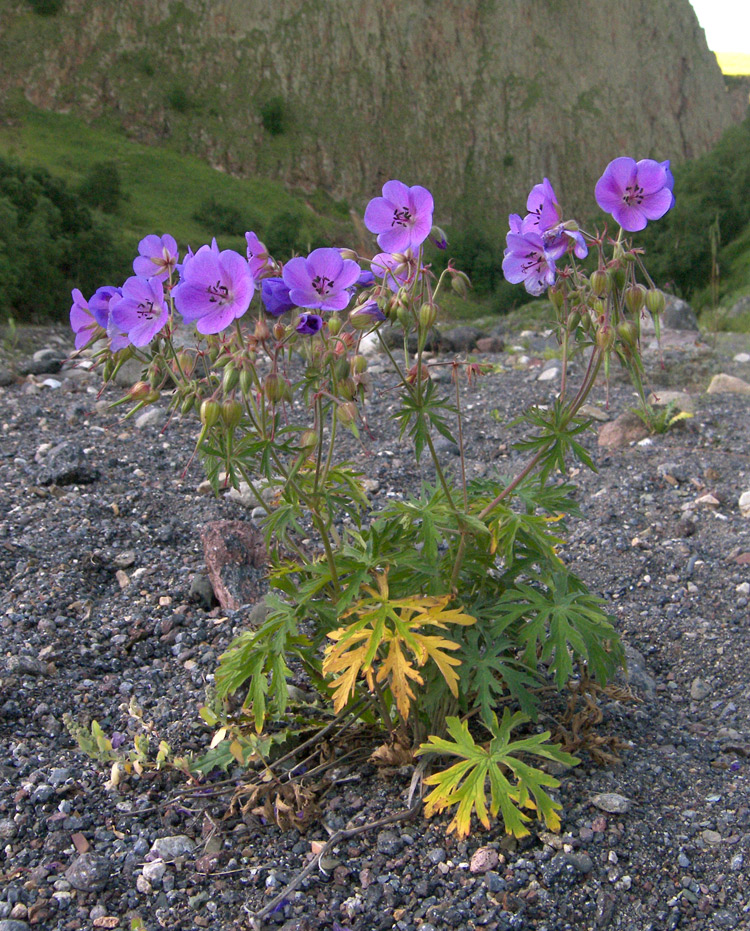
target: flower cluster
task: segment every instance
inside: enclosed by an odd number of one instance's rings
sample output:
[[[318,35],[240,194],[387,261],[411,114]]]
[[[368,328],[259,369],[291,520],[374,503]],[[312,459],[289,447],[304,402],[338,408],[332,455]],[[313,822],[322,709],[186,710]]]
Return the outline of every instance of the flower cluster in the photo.
[[[517,213],[510,216],[503,266],[504,277],[511,283],[523,283],[528,293],[537,297],[556,282],[556,263],[569,251],[582,260],[588,253],[587,244],[575,221],[564,221],[552,184],[546,178],[532,189],[527,201],[527,215],[522,219]],[[650,159],[636,161],[628,157],[619,157],[610,163],[596,185],[595,195],[598,206],[611,214],[625,232],[641,231],[649,220],[659,219],[674,205],[673,180],[668,161],[659,163]]]
[[[184,324],[193,324],[200,335],[216,335],[246,314],[257,291],[264,311],[274,319],[296,311],[292,328],[301,335],[314,335],[324,327],[323,314],[344,311],[358,292],[362,295],[351,315],[357,330],[377,325],[387,318],[383,308],[393,293],[414,282],[421,271],[419,248],[431,233],[444,246],[442,231],[432,232],[432,194],[420,186],[409,187],[394,179],[383,186],[383,196],[372,199],[365,213],[365,224],[377,235],[380,248],[389,249],[370,260],[371,269],[364,269],[345,250],[318,247],[306,257],[293,257],[283,266],[272,259],[255,232],[246,232],[246,256],[231,250],[220,250],[215,240],[194,252],[189,248],[181,263],[176,240],[170,235],[147,235],[139,244],[139,254],[133,262],[134,275],[120,287],[100,287],[88,301],[75,289],[69,319],[76,336],[77,350],[105,336],[113,353],[130,345],[138,350],[149,345],[159,334],[170,335],[178,312]]]

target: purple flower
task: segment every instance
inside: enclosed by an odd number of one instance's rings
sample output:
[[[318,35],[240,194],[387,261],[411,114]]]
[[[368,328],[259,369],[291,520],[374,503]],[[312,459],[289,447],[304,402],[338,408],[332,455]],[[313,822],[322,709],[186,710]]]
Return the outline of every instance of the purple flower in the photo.
[[[610,162],[595,187],[596,202],[604,211],[609,212],[625,231],[634,232],[644,229],[649,221],[661,218],[675,203],[673,192],[674,180],[667,160],[661,163],[651,159],[644,159],[637,162],[630,157],[619,157]]]
[[[310,253],[307,258],[299,257],[291,259],[283,268],[283,280],[290,291],[290,299],[296,306],[323,311],[334,311],[343,310],[349,303],[351,295],[347,289],[356,282],[361,272],[360,266],[354,260],[344,259],[336,248],[319,248]]]
[[[545,250],[543,238],[537,233],[529,232],[522,234],[511,231],[506,236],[507,247],[502,265],[504,277],[511,283],[523,283],[528,293],[537,297],[554,283],[556,270],[554,260]]]
[[[173,291],[175,305],[187,323],[195,322],[198,332],[205,334],[219,333],[247,311],[254,292],[255,283],[246,259],[238,253],[231,250],[219,251],[215,239],[210,246],[203,246],[183,265],[181,281]]]
[[[362,269],[355,285],[356,287],[361,288],[369,287],[375,283],[375,279],[371,270],[367,269]]]
[[[284,283],[283,278],[279,277],[264,278],[261,282],[261,298],[266,311],[273,316],[280,316],[297,306],[290,298],[289,287]]]
[[[320,331],[323,325],[323,319],[319,315],[305,312],[299,315],[295,328],[298,333],[305,335],[313,335]]]
[[[568,229],[564,223],[543,232],[542,237],[546,253],[551,259],[556,260],[560,258],[568,251],[572,251],[578,259],[584,259],[588,254],[588,247],[581,232],[577,229]]]
[[[376,234],[378,245],[386,252],[404,252],[410,248],[417,248],[430,235],[434,205],[432,196],[428,190],[420,186],[407,187],[404,183],[392,179],[384,185],[382,191],[383,196],[372,199],[365,210],[364,221],[367,229]]]
[[[114,306],[122,299],[123,293],[121,288],[117,287],[105,286],[98,289],[89,301],[89,306],[99,320],[106,320],[105,328],[110,342],[110,350],[115,352],[131,344],[128,335],[118,328],[112,320],[111,312]]]
[[[72,289],[72,295],[73,303],[70,310],[70,325],[76,335],[75,340],[75,349],[81,349],[95,337],[99,329],[107,328],[107,314],[102,312],[100,308],[90,306],[79,289]]]
[[[405,254],[393,255],[386,252],[377,254],[371,261],[372,272],[378,278],[382,278],[385,285],[395,292],[414,281],[418,273],[418,266],[413,254],[410,250]]]
[[[544,178],[542,183],[535,185],[532,189],[527,199],[527,214],[523,222],[523,231],[542,233],[559,224],[562,214],[553,188],[548,179]]]
[[[169,233],[160,237],[152,233],[139,242],[139,256],[133,261],[133,269],[136,276],[148,278],[157,277],[162,280],[168,279],[177,265],[179,255],[176,241]]]
[[[262,243],[254,232],[246,232],[245,235],[247,246],[246,251],[247,259],[250,269],[251,274],[256,281],[260,277],[260,273],[266,269],[269,264],[269,255],[266,246]]]
[[[386,316],[375,301],[369,301],[351,310],[349,317],[349,322],[355,329],[362,330],[368,329],[386,320]]]
[[[122,297],[111,305],[111,322],[120,331],[127,334],[130,342],[137,347],[146,346],[169,320],[169,311],[164,299],[163,284],[159,277],[146,278],[139,275],[128,278],[122,289]]]

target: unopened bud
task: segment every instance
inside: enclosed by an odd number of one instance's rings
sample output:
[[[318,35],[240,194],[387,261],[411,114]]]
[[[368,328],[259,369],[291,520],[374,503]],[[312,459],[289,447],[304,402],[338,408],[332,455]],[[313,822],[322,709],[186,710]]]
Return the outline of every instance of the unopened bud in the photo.
[[[277,372],[271,372],[266,377],[264,384],[264,391],[267,399],[273,403],[277,403],[284,398],[286,385],[283,377]]]
[[[581,322],[581,315],[579,311],[573,311],[568,317],[567,324],[568,332],[574,332],[577,328]]]
[[[181,349],[177,354],[177,362],[180,370],[185,377],[190,377],[193,371],[195,364],[195,357],[191,354]]]
[[[230,431],[235,429],[241,421],[244,410],[242,403],[236,399],[225,399],[221,406],[221,419]]]
[[[362,374],[368,369],[368,362],[365,356],[360,354],[353,357],[351,361],[351,369],[354,374]]]
[[[547,293],[549,299],[556,311],[561,311],[565,300],[565,294],[558,288],[549,288]]]
[[[640,312],[644,304],[646,292],[646,289],[641,284],[635,284],[628,287],[625,292],[625,303],[628,310],[633,316],[637,316]]]
[[[593,293],[598,297],[602,296],[607,293],[608,289],[609,281],[607,274],[601,269],[597,269],[590,275],[590,282]]]
[[[626,280],[626,273],[624,268],[620,264],[609,268],[607,273],[610,283],[610,290],[616,289],[619,290],[624,287]]]
[[[437,319],[437,308],[435,304],[431,303],[425,303],[420,307],[419,314],[419,319],[420,327],[425,330],[429,330],[434,326]]]
[[[331,336],[336,336],[341,331],[343,324],[341,318],[336,315],[331,315],[327,321],[328,325],[328,330]]]
[[[130,398],[135,401],[144,400],[151,391],[151,387],[149,383],[144,381],[137,381],[130,389],[128,393]]]
[[[619,324],[617,327],[617,333],[624,343],[631,347],[636,347],[638,340],[638,328],[632,321],[628,321]]]
[[[399,322],[405,330],[409,330],[413,327],[414,319],[406,306],[399,305],[396,315]]]
[[[222,390],[225,395],[229,395],[237,386],[239,382],[240,374],[233,363],[231,363],[225,367],[222,382]]]
[[[254,335],[257,340],[261,342],[270,339],[271,332],[265,319],[261,318],[255,323]]]
[[[458,271],[454,271],[451,277],[451,288],[460,296],[465,299],[468,293],[468,289],[471,285],[470,280],[465,273]]]
[[[357,387],[354,381],[350,376],[341,380],[338,384],[338,392],[341,397],[351,401],[356,395]]]
[[[249,395],[251,393],[253,386],[253,381],[252,372],[248,369],[243,369],[239,375],[239,385],[241,393],[245,396]]]
[[[300,446],[304,449],[312,449],[318,444],[318,435],[316,431],[312,429],[309,429],[302,432],[300,436]]]
[[[603,351],[607,351],[611,349],[615,341],[615,333],[611,326],[605,325],[598,330],[596,336],[596,342],[598,347]]]
[[[273,327],[273,335],[276,341],[279,341],[283,340],[286,334],[286,328],[284,324],[277,320]]]
[[[202,402],[200,408],[200,419],[203,426],[210,428],[217,422],[220,416],[221,410],[220,404],[216,401],[207,399]]]
[[[187,416],[194,409],[194,405],[195,399],[193,395],[190,395],[184,399],[181,405],[181,412],[183,416]]]
[[[357,414],[357,408],[353,401],[346,401],[346,402],[339,404],[337,408],[337,417],[340,423],[345,425],[349,425],[355,422]]]
[[[339,250],[341,257],[345,260],[351,260],[356,261],[359,259],[357,252],[350,248],[341,248]]]
[[[646,292],[645,299],[646,309],[654,316],[658,316],[664,311],[666,302],[662,291],[655,289],[651,289]]]

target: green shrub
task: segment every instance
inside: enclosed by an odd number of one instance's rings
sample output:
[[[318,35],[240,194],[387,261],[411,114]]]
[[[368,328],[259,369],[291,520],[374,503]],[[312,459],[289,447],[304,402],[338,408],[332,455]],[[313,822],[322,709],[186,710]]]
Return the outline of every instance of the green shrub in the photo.
[[[274,96],[265,101],[260,107],[260,114],[263,127],[270,135],[275,136],[282,135],[288,129],[289,119],[286,105],[284,99],[279,96]]]
[[[260,235],[257,224],[249,218],[238,208],[233,205],[219,202],[213,196],[201,202],[192,215],[193,219],[211,231],[214,235],[221,234],[232,236],[244,236],[245,232],[253,230]]]
[[[37,15],[46,16],[53,16],[60,12],[63,8],[64,0],[27,0],[29,5]]]
[[[79,195],[86,203],[107,213],[116,213],[122,199],[121,179],[117,165],[113,162],[96,162],[88,171],[78,190]]]

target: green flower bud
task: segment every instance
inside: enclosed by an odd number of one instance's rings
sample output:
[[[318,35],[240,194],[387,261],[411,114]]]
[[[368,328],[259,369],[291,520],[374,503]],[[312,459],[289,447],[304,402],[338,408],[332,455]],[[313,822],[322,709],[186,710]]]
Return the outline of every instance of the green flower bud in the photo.
[[[638,327],[631,321],[620,323],[617,327],[617,333],[624,343],[631,347],[636,347],[638,340]]]
[[[271,372],[266,377],[264,384],[264,391],[268,400],[273,403],[277,403],[283,399],[285,394],[285,381],[281,375],[277,372]]]
[[[222,390],[225,395],[228,395],[238,386],[240,374],[237,370],[233,362],[225,366],[222,382]]]
[[[368,369],[368,362],[365,356],[361,355],[355,355],[351,361],[351,369],[354,374],[363,374]]]
[[[200,419],[203,426],[209,428],[213,426],[219,419],[221,411],[220,404],[216,401],[207,399],[202,402],[200,408]]]
[[[302,432],[300,436],[300,448],[307,450],[315,448],[318,442],[318,435],[316,431],[312,429],[309,429]]]
[[[413,318],[407,307],[400,304],[396,313],[397,318],[399,322],[406,331],[411,330],[414,322]]]
[[[144,381],[137,381],[130,389],[128,393],[131,400],[139,401],[144,400],[151,391],[151,387],[149,383]]]
[[[356,395],[357,387],[354,381],[350,376],[341,380],[338,385],[339,396],[351,401]]]
[[[579,311],[573,311],[569,316],[567,321],[567,325],[568,331],[572,333],[578,327],[581,322],[581,315]]]
[[[276,340],[279,341],[283,340],[286,334],[286,328],[284,324],[278,321],[274,324],[273,331],[273,335]]]
[[[331,336],[336,336],[341,331],[343,324],[341,318],[336,315],[331,315],[327,321],[328,325],[328,330]]]
[[[651,289],[646,292],[645,299],[646,308],[653,316],[657,316],[663,312],[665,308],[665,298],[662,291],[655,289]]]
[[[182,415],[187,416],[194,409],[195,399],[194,395],[189,395],[183,400],[180,408]]]
[[[264,341],[269,339],[271,335],[271,332],[264,318],[260,318],[256,323],[254,331],[255,338],[259,341]]]
[[[561,289],[557,288],[549,288],[547,293],[549,299],[556,311],[561,311],[565,301],[565,295]]]
[[[177,360],[179,367],[185,377],[190,377],[195,367],[195,359],[194,355],[184,350],[180,350],[177,354]]]
[[[646,289],[641,284],[635,284],[628,287],[625,291],[625,303],[628,310],[633,316],[637,316],[640,312],[644,304],[646,292]]]
[[[338,405],[337,414],[339,422],[345,425],[349,425],[355,422],[357,414],[357,407],[351,400]]]
[[[437,308],[435,304],[431,303],[425,303],[420,307],[419,314],[419,322],[421,329],[428,330],[434,326],[437,319]]]
[[[242,394],[246,396],[250,394],[253,388],[253,379],[251,370],[247,369],[243,369],[239,375],[239,387]]]
[[[597,330],[596,339],[597,346],[604,351],[609,351],[615,343],[615,333],[611,326],[607,325],[604,325]]]
[[[608,292],[609,279],[606,273],[601,269],[597,269],[590,275],[590,282],[593,293],[598,296],[602,296]]]
[[[626,273],[624,268],[618,265],[610,268],[607,272],[607,275],[610,282],[610,290],[620,290],[624,287],[626,280]]]
[[[230,431],[235,429],[241,421],[244,412],[244,408],[241,402],[235,399],[225,399],[221,406],[221,419]]]

